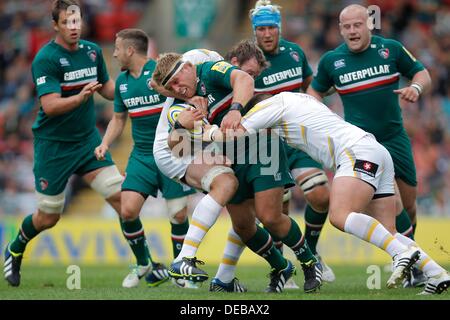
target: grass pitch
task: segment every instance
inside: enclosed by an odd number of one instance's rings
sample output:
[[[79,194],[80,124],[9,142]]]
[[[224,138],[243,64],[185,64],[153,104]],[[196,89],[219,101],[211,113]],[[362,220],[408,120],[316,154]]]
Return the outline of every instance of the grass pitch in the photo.
[[[156,288],[148,288],[142,279],[140,288],[128,289],[121,288],[121,282],[129,270],[127,266],[80,266],[81,274],[81,290],[69,290],[65,284],[70,274],[66,274],[67,266],[34,266],[25,264],[22,268],[22,282],[20,288],[9,287],[4,280],[0,285],[0,300],[20,300],[24,299],[57,300],[153,300],[327,300],[331,299],[360,300],[450,300],[450,292],[432,296],[417,296],[421,289],[387,289],[385,285],[389,275],[381,269],[381,289],[368,290],[366,283],[369,276],[364,266],[343,266],[333,267],[337,280],[331,284],[324,283],[319,293],[313,294],[305,294],[302,289],[298,290],[286,290],[280,294],[269,294],[262,292],[269,282],[267,266],[238,266],[237,275],[241,282],[247,286],[249,293],[212,293],[208,291],[209,281],[214,275],[217,270],[216,266],[206,266],[205,270],[209,273],[210,279],[204,282],[200,289],[181,289],[176,287],[169,281]],[[302,271],[297,269],[296,282],[302,288],[303,280]]]

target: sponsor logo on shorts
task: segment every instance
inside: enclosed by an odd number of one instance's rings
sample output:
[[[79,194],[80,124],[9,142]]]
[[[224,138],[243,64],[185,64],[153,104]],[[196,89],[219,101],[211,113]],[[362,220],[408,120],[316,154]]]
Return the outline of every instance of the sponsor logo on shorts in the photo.
[[[372,162],[366,160],[362,160],[356,159],[354,167],[354,171],[366,174],[372,177],[375,177],[379,166],[376,164]]]

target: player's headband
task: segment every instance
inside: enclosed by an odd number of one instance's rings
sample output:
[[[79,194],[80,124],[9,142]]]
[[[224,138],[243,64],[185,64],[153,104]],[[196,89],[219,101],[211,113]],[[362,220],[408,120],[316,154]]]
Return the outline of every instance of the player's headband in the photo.
[[[170,72],[165,76],[161,84],[164,88],[168,82],[180,71],[185,64],[185,61],[184,61],[180,59],[177,63],[176,62]]]
[[[257,8],[252,14],[251,19],[252,25],[254,30],[260,26],[273,26],[278,27],[281,31],[281,15],[278,9],[270,4],[266,6],[262,6]]]

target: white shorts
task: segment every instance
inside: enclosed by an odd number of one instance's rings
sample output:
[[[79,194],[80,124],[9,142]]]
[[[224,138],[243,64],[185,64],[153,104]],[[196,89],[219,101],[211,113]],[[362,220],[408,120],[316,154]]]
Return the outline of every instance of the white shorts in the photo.
[[[386,195],[395,194],[394,181],[395,174],[394,171],[393,161],[389,153],[385,147],[378,143],[372,135],[366,135],[350,148],[345,149],[338,157],[337,162],[337,168],[334,177],[347,176],[356,177],[370,184],[375,190],[375,195],[381,196]]]
[[[192,161],[192,158],[188,157],[182,158],[178,158],[173,155],[168,147],[166,149],[155,151],[154,149],[154,155],[155,161],[160,171],[165,175],[170,178],[180,182],[183,177],[185,176],[187,168]]]

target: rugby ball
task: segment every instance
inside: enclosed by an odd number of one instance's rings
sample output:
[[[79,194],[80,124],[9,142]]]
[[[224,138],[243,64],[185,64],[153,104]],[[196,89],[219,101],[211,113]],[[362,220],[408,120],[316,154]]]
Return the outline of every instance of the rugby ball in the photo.
[[[187,104],[173,104],[169,109],[167,115],[167,117],[170,127],[173,128],[176,121],[180,113],[185,110],[195,109],[195,107],[191,105]],[[191,139],[202,139],[203,131],[205,125],[209,124],[209,123],[206,118],[203,118],[202,121],[198,121],[195,125],[194,129],[189,130],[185,130],[190,134]]]

